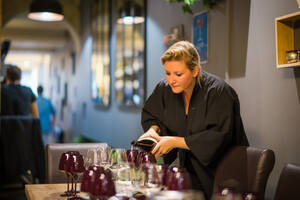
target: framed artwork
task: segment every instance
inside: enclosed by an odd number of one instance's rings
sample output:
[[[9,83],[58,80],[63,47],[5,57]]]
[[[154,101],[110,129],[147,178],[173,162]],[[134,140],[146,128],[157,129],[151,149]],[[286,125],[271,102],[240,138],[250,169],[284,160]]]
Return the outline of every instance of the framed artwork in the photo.
[[[111,59],[109,50],[110,48],[110,34],[111,28],[110,24],[111,10],[110,0],[92,0],[92,23],[91,27],[92,37],[92,45],[91,68],[91,97],[94,103],[103,107],[108,107],[110,104],[111,83],[110,70],[110,61]]]
[[[115,95],[117,103],[119,107],[134,108],[140,108],[144,104],[145,98],[145,71],[146,61],[145,46],[146,36],[145,31],[146,23],[145,19],[146,7],[146,0],[133,0],[129,1],[117,0],[117,8],[118,18],[115,22],[116,30],[116,57],[115,80]]]
[[[194,16],[193,21],[193,43],[198,52],[200,56],[200,64],[207,63],[208,61],[208,12],[205,11],[205,12],[196,13]]]

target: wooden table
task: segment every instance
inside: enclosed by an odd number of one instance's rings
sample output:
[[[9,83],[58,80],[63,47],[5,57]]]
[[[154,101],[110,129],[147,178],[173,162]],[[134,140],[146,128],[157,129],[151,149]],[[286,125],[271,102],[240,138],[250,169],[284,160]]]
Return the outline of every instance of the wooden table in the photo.
[[[25,185],[25,192],[28,200],[54,200],[52,199],[59,200],[65,200],[68,198],[66,197],[59,196],[62,194],[66,191],[67,187],[67,186],[66,182],[65,184],[29,184]]]

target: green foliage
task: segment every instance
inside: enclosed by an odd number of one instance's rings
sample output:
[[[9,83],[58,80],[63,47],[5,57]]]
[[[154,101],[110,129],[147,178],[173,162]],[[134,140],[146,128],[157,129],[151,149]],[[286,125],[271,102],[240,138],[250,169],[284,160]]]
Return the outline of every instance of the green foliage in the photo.
[[[182,8],[182,9],[184,12],[185,13],[193,14],[192,8],[191,8],[194,3],[198,1],[198,2],[203,1],[204,8],[207,10],[211,9],[216,3],[217,0],[165,0],[169,3],[183,3]]]

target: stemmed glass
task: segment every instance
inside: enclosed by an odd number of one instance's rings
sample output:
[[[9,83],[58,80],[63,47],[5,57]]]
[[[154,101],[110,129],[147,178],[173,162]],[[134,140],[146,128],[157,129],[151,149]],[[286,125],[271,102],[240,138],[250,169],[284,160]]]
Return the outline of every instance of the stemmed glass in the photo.
[[[105,147],[100,147],[98,150],[100,165],[104,167],[106,169],[110,167],[111,166],[110,159],[111,151],[111,147],[109,146],[103,146]]]
[[[83,192],[91,196],[94,183],[95,183],[96,177],[97,174],[104,173],[105,171],[105,170],[102,166],[92,165],[90,166],[89,166],[87,170],[84,171],[82,179],[81,188],[81,192]]]
[[[70,172],[72,176],[72,178],[75,182],[75,189],[73,193],[73,197],[68,199],[73,200],[77,200],[81,199],[81,198],[77,196],[77,183],[79,174],[81,174],[84,170],[84,163],[83,156],[77,152],[73,154],[72,153],[69,162],[69,167],[68,172]],[[73,184],[72,187],[73,189]]]
[[[167,174],[169,166],[170,165],[164,164],[158,164],[156,165],[155,166],[155,167],[158,173],[161,180],[161,184],[164,186],[166,186],[167,180]]]
[[[116,180],[117,178],[118,173],[119,169],[121,169],[127,162],[126,150],[121,148],[115,148],[117,149],[112,149],[110,153],[109,159],[110,161],[110,165],[109,169],[112,171],[113,175],[113,179]]]
[[[95,178],[94,184],[92,185],[91,196],[101,199],[107,199],[110,197],[115,195],[116,193],[116,191],[114,181],[113,181],[111,172],[108,170],[104,170],[104,172],[96,173]]]
[[[89,166],[95,165],[99,165],[100,155],[99,157],[98,150],[94,148],[95,149],[88,149],[86,155],[84,157],[84,164],[86,170],[87,168],[88,170]]]
[[[175,166],[174,166],[170,168],[169,167],[167,174],[167,178],[166,185],[168,190],[186,190],[191,189],[191,183],[189,175],[187,171],[183,168]]]
[[[143,175],[141,177],[140,184],[140,188],[146,195],[150,195],[151,193],[155,193],[163,189],[163,172],[159,166],[158,168],[158,165],[154,163],[145,163],[140,165],[140,169],[143,173]]]
[[[129,163],[132,163],[136,166],[134,167],[138,167],[138,163],[137,160],[139,152],[137,149],[129,149],[131,150],[127,150],[126,153],[127,159]]]
[[[156,163],[156,161],[155,157],[152,153],[143,151],[139,152],[139,153],[137,157],[137,162],[138,168],[141,164],[150,163]]]
[[[70,183],[69,178],[70,178],[69,167],[69,163],[71,156],[72,153],[74,153],[70,151],[70,152],[63,153],[61,156],[59,164],[59,170],[66,174],[67,178],[67,192],[66,190],[64,194],[61,195],[64,196],[72,196],[73,192],[73,179],[72,182],[72,190],[69,189],[69,181]]]

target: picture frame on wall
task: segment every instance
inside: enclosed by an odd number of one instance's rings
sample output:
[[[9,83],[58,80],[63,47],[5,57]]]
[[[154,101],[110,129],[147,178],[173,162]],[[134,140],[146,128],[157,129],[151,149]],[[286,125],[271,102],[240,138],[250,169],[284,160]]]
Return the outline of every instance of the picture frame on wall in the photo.
[[[207,11],[204,11],[194,14],[193,21],[193,43],[199,54],[200,58],[200,64],[203,64],[208,62],[208,13]]]
[[[146,4],[147,6],[146,0],[138,0],[132,1],[116,0],[116,9],[118,12],[118,16],[114,23],[116,31],[116,64],[114,76],[115,85],[115,99],[119,108],[122,109],[139,109],[143,107],[146,95]],[[131,13],[127,13],[127,11],[132,11]]]
[[[91,28],[92,42],[91,69],[91,97],[93,101],[97,108],[102,108],[106,109],[110,106],[111,100],[111,59],[110,48],[111,20],[111,0],[92,0],[91,9]]]

